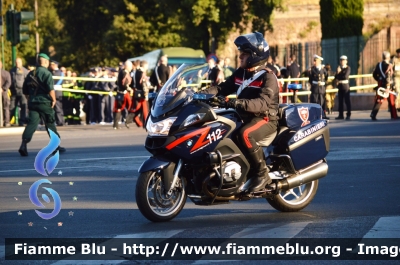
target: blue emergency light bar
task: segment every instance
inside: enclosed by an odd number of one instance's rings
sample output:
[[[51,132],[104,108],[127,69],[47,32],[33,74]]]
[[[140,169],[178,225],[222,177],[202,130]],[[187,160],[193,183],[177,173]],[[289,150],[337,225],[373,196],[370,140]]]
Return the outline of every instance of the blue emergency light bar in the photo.
[[[300,84],[289,84],[288,87],[289,90],[298,90],[302,89],[302,85]]]

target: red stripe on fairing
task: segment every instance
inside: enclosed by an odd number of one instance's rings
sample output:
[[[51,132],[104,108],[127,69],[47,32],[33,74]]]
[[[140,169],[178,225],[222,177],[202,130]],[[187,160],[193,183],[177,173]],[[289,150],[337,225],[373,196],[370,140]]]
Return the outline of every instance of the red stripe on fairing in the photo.
[[[243,134],[246,145],[248,148],[252,148],[251,142],[250,142],[249,138],[249,134],[254,131],[258,129],[263,125],[268,123],[267,121],[263,120],[260,121],[254,125],[246,129]]]
[[[207,139],[207,141],[203,141],[205,137],[208,133],[211,128],[212,127],[205,127],[192,132],[174,141],[166,146],[166,149],[169,150],[173,149],[175,147],[185,141],[196,135],[201,134],[201,136],[193,147],[191,151],[191,152],[196,149],[200,147],[201,147],[209,142]]]

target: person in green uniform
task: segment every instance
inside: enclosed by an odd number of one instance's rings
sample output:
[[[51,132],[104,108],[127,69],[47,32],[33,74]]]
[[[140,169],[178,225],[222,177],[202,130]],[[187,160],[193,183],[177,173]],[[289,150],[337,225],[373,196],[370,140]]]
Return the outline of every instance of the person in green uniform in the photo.
[[[60,137],[55,126],[55,115],[54,108],[56,101],[53,78],[51,73],[48,69],[50,59],[48,55],[44,53],[40,53],[38,56],[39,62],[39,66],[34,70],[29,73],[23,84],[23,92],[26,96],[28,100],[29,117],[29,121],[22,135],[22,143],[19,150],[20,156],[28,156],[27,145],[31,140],[41,118],[43,119],[47,132],[50,129]],[[58,148],[59,152],[66,152],[65,148],[59,146]]]

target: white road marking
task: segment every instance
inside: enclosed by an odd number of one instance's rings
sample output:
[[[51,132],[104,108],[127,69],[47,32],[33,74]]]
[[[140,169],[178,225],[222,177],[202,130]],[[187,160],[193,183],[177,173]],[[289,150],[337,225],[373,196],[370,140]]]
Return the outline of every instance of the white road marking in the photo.
[[[87,168],[100,168],[105,166],[80,166],[78,167],[71,167],[57,168],[55,168],[59,170],[62,169],[73,169],[78,168],[76,169]],[[1,170],[0,173],[15,172],[20,172],[31,171],[35,171],[35,169],[22,169],[18,170]]]
[[[254,226],[246,228],[241,231],[233,235],[229,238],[270,238],[279,239],[274,242],[278,245],[283,245],[300,232],[311,222],[295,222],[297,223],[292,223],[274,228],[270,228],[270,225],[262,225]],[[210,261],[201,259],[196,261],[191,264],[208,264]],[[213,260],[213,262],[236,262],[239,260]],[[207,259],[206,255],[202,258]],[[266,255],[265,259],[268,257]]]
[[[140,159],[144,160],[150,156],[128,156],[126,157],[120,157],[92,158],[72,159],[62,159],[61,158],[60,163],[66,162],[87,161],[92,161],[111,160],[132,159],[134,160],[136,159]],[[72,169],[95,168],[102,168],[107,167],[108,169],[111,165],[103,165],[105,166],[98,165],[94,165],[92,166],[87,166],[69,167],[55,168],[58,170],[68,169]],[[0,173],[19,172],[33,171],[36,169],[20,169],[16,170],[0,170]]]
[[[305,228],[310,222],[296,222],[270,229],[266,229],[265,225],[260,227],[247,228],[238,233],[231,236],[231,238],[281,238],[288,239],[293,237]]]
[[[397,241],[396,239],[400,238],[400,229],[399,224],[400,220],[400,216],[393,216],[391,217],[381,217],[375,224],[364,236],[358,244],[363,244],[368,245],[372,242],[366,241],[369,239],[385,239],[385,245],[388,246],[397,245]],[[358,253],[360,247],[355,247],[351,253]]]
[[[381,217],[369,231],[369,232],[365,234],[363,238],[400,238],[400,216],[395,216],[391,217]]]
[[[0,245],[0,261],[4,256],[5,258],[5,246],[4,245]]]
[[[127,234],[119,235],[109,240],[102,243],[97,246],[105,246],[106,250],[106,254],[101,256],[108,259],[106,260],[73,260],[73,258],[81,257],[80,253],[68,259],[60,260],[50,265],[85,264],[118,264],[128,261],[124,259],[120,260],[115,260],[115,258],[122,258],[114,253],[110,253],[110,249],[117,246],[117,241],[116,243],[115,239],[127,238],[125,239],[136,238],[157,238],[161,240],[166,239],[164,238],[169,238],[185,230],[169,230],[167,231],[161,231],[142,233],[131,234]],[[154,241],[153,244],[156,244],[161,241]],[[128,257],[131,255],[127,255]]]
[[[111,157],[95,158],[91,158],[73,159],[60,159],[60,161],[88,161],[105,160],[111,160],[128,159],[146,158],[150,157],[150,155],[146,155],[148,156],[136,156],[118,157]]]
[[[336,160],[345,160],[374,159],[379,158],[377,159],[388,158],[396,158],[400,157],[400,146],[394,146],[390,147],[386,146],[385,148],[377,147],[373,147],[353,148],[355,147],[347,148],[342,148],[328,153],[327,158],[328,162]]]

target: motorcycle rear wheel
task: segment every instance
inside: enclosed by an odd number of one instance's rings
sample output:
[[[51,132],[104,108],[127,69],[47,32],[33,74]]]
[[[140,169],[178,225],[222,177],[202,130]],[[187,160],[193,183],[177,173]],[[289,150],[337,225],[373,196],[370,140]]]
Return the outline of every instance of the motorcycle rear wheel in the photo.
[[[164,188],[164,183],[162,177],[159,173],[152,171],[141,173],[137,182],[135,195],[137,204],[140,211],[148,220],[155,222],[163,222],[171,220],[177,216],[183,208],[186,202],[186,194],[181,179],[178,180],[177,187],[170,196],[166,195],[166,192]]]
[[[268,203],[277,210],[284,212],[292,212],[299,211],[303,209],[310,204],[315,196],[318,189],[318,179],[313,181],[291,189],[282,191],[278,194],[271,198],[267,198]]]

